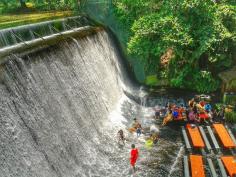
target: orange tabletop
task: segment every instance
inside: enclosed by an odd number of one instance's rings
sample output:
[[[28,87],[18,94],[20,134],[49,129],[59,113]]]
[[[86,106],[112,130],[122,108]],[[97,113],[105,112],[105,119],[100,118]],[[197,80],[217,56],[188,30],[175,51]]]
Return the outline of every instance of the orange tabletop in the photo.
[[[194,147],[200,148],[204,148],[205,146],[204,142],[202,138],[199,130],[197,126],[193,128],[192,128],[188,123],[186,127],[188,131],[191,138],[191,140],[193,144]]]
[[[236,146],[233,141],[228,132],[224,126],[223,124],[213,124],[213,126],[217,133],[222,143],[225,148],[232,148],[236,147]]]
[[[192,177],[205,177],[205,173],[204,169],[203,160],[202,156],[198,155],[190,155],[190,157],[191,171]]]
[[[236,176],[236,158],[235,158],[232,156],[224,156],[220,158],[222,159],[220,160],[222,160],[225,167],[227,171],[230,176],[231,177],[232,177]]]

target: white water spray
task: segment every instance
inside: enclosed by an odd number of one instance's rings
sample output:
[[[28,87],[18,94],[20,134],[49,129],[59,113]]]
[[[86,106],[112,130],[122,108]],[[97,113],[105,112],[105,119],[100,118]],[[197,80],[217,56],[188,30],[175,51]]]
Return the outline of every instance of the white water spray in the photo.
[[[174,162],[171,167],[170,170],[169,175],[168,173],[168,177],[172,177],[171,176],[176,169],[175,168],[177,165],[179,161],[183,155],[184,151],[184,146],[181,146],[177,155]]]

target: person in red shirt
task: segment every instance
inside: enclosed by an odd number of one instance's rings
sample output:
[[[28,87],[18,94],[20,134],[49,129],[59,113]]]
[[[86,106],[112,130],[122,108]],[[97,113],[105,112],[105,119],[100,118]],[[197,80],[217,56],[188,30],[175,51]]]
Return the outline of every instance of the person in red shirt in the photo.
[[[139,155],[138,149],[134,147],[136,146],[133,144],[131,146],[132,149],[130,153],[131,157],[130,158],[130,163],[133,169],[134,172],[135,170],[135,165]]]

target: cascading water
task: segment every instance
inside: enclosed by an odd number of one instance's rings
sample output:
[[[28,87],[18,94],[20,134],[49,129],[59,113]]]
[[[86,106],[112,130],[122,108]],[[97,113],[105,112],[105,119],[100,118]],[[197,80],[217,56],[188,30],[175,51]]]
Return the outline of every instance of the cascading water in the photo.
[[[171,166],[175,162],[176,156],[182,144],[178,132],[165,127],[161,132],[161,139],[157,146],[151,149],[146,149],[144,145],[144,136],[137,138],[125,131],[127,141],[124,147],[117,145],[116,134],[120,128],[127,129],[134,118],[138,117],[145,128],[155,123],[153,109],[147,106],[148,101],[143,90],[141,94],[143,97],[141,106],[124,95],[123,91],[134,92],[133,86],[128,78],[115,45],[105,31],[101,31],[96,34],[79,39],[73,39],[62,42],[54,46],[21,57],[14,55],[10,56],[8,61],[0,66],[0,168],[0,177],[8,177],[12,176],[23,177],[77,177],[90,176],[97,177],[106,176],[111,177],[130,176],[129,167],[129,153],[131,143],[135,143],[140,150],[140,157],[138,163],[139,170],[134,175],[150,177],[155,176],[168,176]],[[181,170],[175,165],[176,170],[175,176],[182,176]],[[163,98],[158,100],[159,104],[166,105],[167,99]]]

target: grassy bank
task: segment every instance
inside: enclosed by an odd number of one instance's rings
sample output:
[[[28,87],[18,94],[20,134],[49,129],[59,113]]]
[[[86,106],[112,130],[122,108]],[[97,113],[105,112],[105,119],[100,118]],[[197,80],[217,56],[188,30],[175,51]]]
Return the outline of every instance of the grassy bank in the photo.
[[[39,12],[23,14],[15,15],[0,15],[0,29],[1,29],[18,26],[28,24],[50,20],[66,17],[74,15],[72,11],[54,11],[52,12]]]

